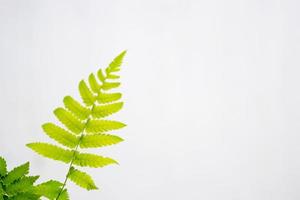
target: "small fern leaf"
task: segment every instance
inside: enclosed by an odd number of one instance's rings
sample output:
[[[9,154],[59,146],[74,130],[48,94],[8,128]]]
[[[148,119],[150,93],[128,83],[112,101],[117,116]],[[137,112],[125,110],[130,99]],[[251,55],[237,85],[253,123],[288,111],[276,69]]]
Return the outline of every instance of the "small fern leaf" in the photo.
[[[84,172],[78,170],[73,167],[70,170],[68,177],[76,184],[81,187],[87,190],[94,190],[98,189],[93,180],[91,176]]]
[[[98,103],[103,104],[107,103],[111,103],[115,101],[119,101],[117,100],[121,99],[122,95],[121,93],[99,93],[98,97],[97,98]]]
[[[106,82],[100,87],[104,90],[108,90],[116,88],[120,86],[120,82]]]
[[[97,73],[98,79],[103,83],[104,83],[106,78],[105,77],[104,73],[103,73],[102,69],[99,69]]]
[[[84,135],[82,139],[80,144],[80,148],[95,148],[100,147],[107,146],[119,143],[123,141],[123,139],[119,137],[114,135],[104,134],[97,134],[93,135]]]
[[[29,173],[29,162],[26,162],[26,163],[15,168],[7,174],[7,176],[3,179],[3,183],[4,185],[8,185],[21,178],[27,174]]]
[[[35,193],[40,196],[43,196],[49,199],[55,199],[57,196],[63,184],[57,181],[51,180],[46,182],[45,182],[38,185],[34,188],[34,193]]]
[[[15,183],[9,185],[6,189],[6,193],[10,195],[15,195],[19,193],[28,191],[33,189],[34,188],[33,183],[40,177],[38,176],[34,176],[30,177],[24,177],[19,180],[20,181],[14,182]]]
[[[87,133],[101,133],[109,131],[114,130],[120,129],[126,126],[124,123],[116,121],[106,120],[90,120],[88,124],[87,125],[86,129],[85,129]]]
[[[42,126],[42,127],[45,133],[51,138],[55,140],[59,143],[67,147],[73,148],[76,147],[76,146],[78,142],[78,138],[74,135],[67,131],[59,127],[52,123],[47,123],[43,125]]]
[[[3,176],[5,176],[7,172],[7,166],[6,162],[4,158],[0,157],[0,177]]]
[[[39,178],[39,176],[26,176],[25,178],[24,176],[24,180],[26,178],[28,181],[29,182],[33,185]]]
[[[79,91],[82,99],[84,103],[88,106],[92,106],[94,103],[96,99],[96,98],[90,90],[84,80],[82,80],[81,82],[80,80],[79,87]]]
[[[87,108],[83,106],[78,102],[70,96],[66,96],[63,100],[65,107],[77,117],[82,120],[83,120],[87,119],[90,113],[90,110]]]
[[[95,168],[102,167],[112,164],[118,164],[117,161],[114,160],[110,158],[87,153],[77,153],[76,155],[73,163],[78,166],[85,167],[91,167]]]
[[[111,74],[107,75],[107,79],[119,79],[121,77],[119,75],[115,75],[110,73]]]
[[[92,116],[96,118],[103,118],[113,114],[117,112],[122,109],[123,105],[123,102],[120,102],[116,103],[103,105],[97,106],[96,105],[92,111]]]
[[[118,56],[114,58],[114,60],[110,63],[108,68],[106,68],[106,72],[109,74],[111,72],[116,72],[120,70],[120,67],[123,61],[123,59],[126,53],[126,51],[122,51],[124,52],[121,52]]]
[[[84,128],[84,124],[73,115],[69,112],[63,108],[58,108],[54,110],[54,113],[60,122],[65,125],[68,129],[76,134],[80,134],[83,130]]]
[[[99,91],[101,87],[97,81],[94,74],[92,72],[89,76],[88,80],[89,82],[90,88],[91,88],[93,92],[97,94]]]
[[[37,153],[45,157],[55,160],[61,161],[65,163],[69,163],[72,159],[73,153],[74,155],[73,151],[67,150],[57,146],[51,144],[45,143],[29,143],[31,144],[27,144],[27,146]]]

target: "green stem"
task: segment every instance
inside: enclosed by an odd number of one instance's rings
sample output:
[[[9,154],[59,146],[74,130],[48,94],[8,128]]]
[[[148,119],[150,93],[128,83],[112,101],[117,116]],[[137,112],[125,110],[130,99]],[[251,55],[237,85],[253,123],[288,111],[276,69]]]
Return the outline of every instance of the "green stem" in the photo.
[[[74,162],[77,151],[77,150],[79,147],[81,143],[82,139],[84,135],[84,132],[91,118],[90,119],[90,115],[85,123],[83,131],[81,133],[80,137],[76,146],[74,150],[73,149],[73,153],[71,161],[68,169],[67,174],[64,181],[63,185],[60,190],[56,198],[56,200],[58,200],[64,189],[69,178],[70,173],[71,169],[73,166],[73,162]],[[94,103],[91,109],[92,110],[94,109],[95,105]]]
[[[63,185],[60,190],[60,191],[57,196],[55,200],[58,200],[64,189],[69,178],[71,168],[73,167],[73,162],[74,162],[78,147],[80,146],[82,139],[84,135],[84,132],[91,118],[90,119],[91,115],[91,113],[88,117],[87,121],[85,123],[83,131],[81,133],[78,143],[75,148],[73,154],[72,159],[69,166],[67,174],[64,181]],[[95,105],[94,103],[91,109],[91,111],[93,111],[95,106]],[[107,77],[105,77],[103,82],[105,82],[105,81]],[[98,98],[99,94],[99,92],[97,95]]]

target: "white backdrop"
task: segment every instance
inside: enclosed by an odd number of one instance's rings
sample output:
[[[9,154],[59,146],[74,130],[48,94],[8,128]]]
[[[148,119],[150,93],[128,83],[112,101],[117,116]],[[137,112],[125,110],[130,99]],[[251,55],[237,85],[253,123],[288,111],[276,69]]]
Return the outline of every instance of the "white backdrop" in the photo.
[[[0,0],[0,101],[1,121],[0,154],[7,158],[10,167],[29,160],[32,174],[42,174],[42,181],[51,178],[63,180],[67,166],[38,156],[25,147],[26,143],[34,141],[51,141],[42,133],[41,124],[55,119],[52,113],[53,109],[62,105],[62,99],[67,94],[78,97],[77,86],[79,80],[105,66],[122,50],[129,49],[122,73],[122,90],[126,104],[122,112],[113,117],[127,123],[128,127],[118,133],[127,140],[119,145],[106,148],[96,151],[119,160],[121,165],[89,170],[102,191],[87,192],[69,183],[70,193],[73,200],[91,199],[122,200],[294,200],[300,199],[300,95],[299,91],[300,55],[300,1],[296,0],[209,0],[112,0],[108,1],[68,0],[59,1],[43,0]]]

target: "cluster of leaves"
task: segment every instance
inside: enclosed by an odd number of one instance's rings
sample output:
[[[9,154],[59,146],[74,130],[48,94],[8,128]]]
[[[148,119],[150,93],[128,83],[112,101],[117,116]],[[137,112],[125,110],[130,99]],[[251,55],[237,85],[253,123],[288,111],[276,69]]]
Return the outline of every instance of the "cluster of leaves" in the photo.
[[[40,176],[28,176],[29,170],[29,162],[19,166],[8,172],[6,162],[1,156],[0,159],[0,200],[39,200],[42,196],[50,200],[54,200],[57,196],[61,189],[63,184],[57,181],[52,180],[36,185],[34,185],[37,180]],[[69,199],[67,191],[63,190],[62,194],[60,196],[59,200],[67,200]]]
[[[126,125],[122,122],[104,119],[107,117],[119,111],[123,106],[123,102],[120,101],[122,94],[118,92],[108,92],[111,90],[119,87],[121,83],[116,81],[121,77],[115,73],[120,71],[121,64],[126,52],[124,51],[113,60],[105,70],[99,70],[96,75],[92,73],[88,78],[88,83],[82,79],[79,84],[79,91],[83,103],[79,102],[69,95],[63,99],[64,107],[60,107],[54,110],[54,114],[64,127],[59,126],[53,123],[45,123],[42,127],[45,133],[52,139],[64,147],[42,142],[39,142],[27,144],[27,146],[37,153],[48,158],[69,164],[69,168],[61,191],[62,193],[67,180],[69,179],[82,188],[89,190],[98,189],[91,176],[74,166],[98,168],[117,163],[114,159],[90,153],[82,152],[82,149],[93,148],[97,148],[115,144],[124,140],[118,136],[106,133],[108,132],[122,128]],[[58,194],[58,197],[62,194]]]

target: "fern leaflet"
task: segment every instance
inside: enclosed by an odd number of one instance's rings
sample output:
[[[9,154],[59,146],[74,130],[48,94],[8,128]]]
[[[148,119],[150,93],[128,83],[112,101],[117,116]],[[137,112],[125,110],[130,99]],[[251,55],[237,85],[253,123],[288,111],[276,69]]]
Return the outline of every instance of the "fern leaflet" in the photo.
[[[88,190],[93,190],[98,189],[90,175],[84,172],[82,172],[78,170],[73,167],[71,167],[69,174],[69,178],[76,184],[83,188],[87,189]]]

